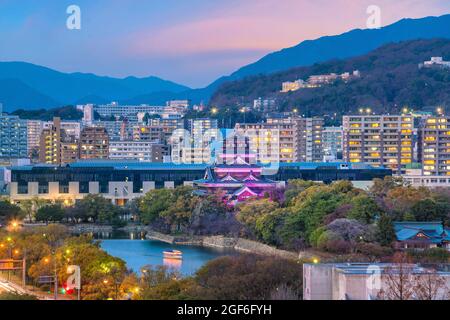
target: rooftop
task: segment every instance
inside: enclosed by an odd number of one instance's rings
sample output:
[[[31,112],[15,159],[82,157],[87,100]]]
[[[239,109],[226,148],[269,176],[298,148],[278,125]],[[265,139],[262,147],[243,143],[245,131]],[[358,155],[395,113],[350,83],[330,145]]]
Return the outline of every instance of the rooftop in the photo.
[[[113,168],[119,170],[205,170],[210,164],[187,164],[165,163],[156,163],[135,161],[113,160],[84,160],[69,164],[64,167],[75,168]],[[385,170],[385,168],[376,168],[370,165],[361,163],[331,162],[319,162],[315,163],[311,162],[298,162],[296,163],[281,163],[277,164],[281,168],[292,168],[296,170],[305,170],[328,169],[332,170],[339,169],[339,170],[356,169]],[[13,165],[12,170],[31,170],[34,168],[54,168],[59,166],[48,164],[34,164],[36,165],[14,166]],[[274,166],[274,164],[264,164],[263,167],[269,168]]]
[[[339,272],[346,274],[352,274],[357,275],[366,274],[383,273],[386,269],[395,267],[399,264],[392,263],[333,263],[315,264],[309,263],[304,265],[314,266],[322,268],[336,269]],[[424,266],[417,264],[411,264],[410,267],[412,268],[413,272],[418,274],[423,273],[428,269],[433,268],[440,274],[445,275],[450,275],[449,268],[450,264],[430,265]]]

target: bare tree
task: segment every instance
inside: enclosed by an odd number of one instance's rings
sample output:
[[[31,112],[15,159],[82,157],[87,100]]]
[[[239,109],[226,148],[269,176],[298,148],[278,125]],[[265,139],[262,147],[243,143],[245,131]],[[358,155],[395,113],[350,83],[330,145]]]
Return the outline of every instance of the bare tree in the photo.
[[[383,275],[385,286],[378,295],[378,299],[389,300],[410,300],[414,298],[415,290],[415,285],[414,266],[409,261],[408,257],[403,253],[398,253],[394,255],[393,264],[390,266],[385,268]]]
[[[445,278],[441,276],[433,269],[429,269],[415,277],[415,295],[416,299],[421,300],[446,300],[448,297],[448,289]]]

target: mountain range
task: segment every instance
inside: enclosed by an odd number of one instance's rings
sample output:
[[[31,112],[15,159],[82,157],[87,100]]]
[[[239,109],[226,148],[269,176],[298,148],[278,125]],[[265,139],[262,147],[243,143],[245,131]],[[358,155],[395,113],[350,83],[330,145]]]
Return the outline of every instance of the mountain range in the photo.
[[[335,59],[344,59],[365,54],[383,45],[394,42],[417,39],[450,38],[450,14],[438,17],[429,17],[418,19],[404,19],[385,27],[378,29],[356,29],[340,35],[322,37],[318,39],[304,41],[293,47],[269,54],[258,61],[249,65],[245,66],[228,76],[221,77],[205,88],[192,89],[182,85],[155,77],[138,78],[132,77],[121,79],[82,73],[63,73],[44,67],[22,62],[0,62],[0,100],[7,111],[19,108],[28,109],[45,108],[71,104],[88,103],[104,103],[112,101],[118,101],[123,104],[132,103],[138,104],[142,103],[159,104],[171,99],[190,99],[195,103],[208,102],[210,98],[220,87],[228,82],[242,79],[249,76],[264,74],[269,74],[296,67],[307,66]]]

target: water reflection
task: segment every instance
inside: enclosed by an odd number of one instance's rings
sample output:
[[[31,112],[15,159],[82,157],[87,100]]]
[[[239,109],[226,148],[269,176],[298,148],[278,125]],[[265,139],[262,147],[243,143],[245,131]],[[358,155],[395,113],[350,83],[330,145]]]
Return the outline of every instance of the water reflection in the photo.
[[[101,241],[101,247],[111,255],[122,259],[127,263],[127,267],[138,273],[146,266],[153,266],[164,265],[170,268],[178,271],[183,275],[192,275],[207,262],[216,258],[227,255],[234,255],[239,254],[235,251],[215,248],[209,248],[194,246],[182,246],[164,243],[159,241],[147,240],[132,240],[128,237],[125,239],[106,239]],[[183,259],[173,259],[165,257],[163,253],[172,250],[179,250],[183,252]]]
[[[88,235],[96,239],[102,240],[113,239],[118,239],[139,240],[145,240],[147,232],[143,231],[139,232],[131,232],[120,230],[116,230],[112,231],[92,232],[84,232],[82,233]],[[78,234],[80,233],[76,233],[74,234]]]
[[[181,270],[182,266],[182,260],[180,259],[167,258],[163,258],[163,265],[171,269],[173,269],[179,271]]]

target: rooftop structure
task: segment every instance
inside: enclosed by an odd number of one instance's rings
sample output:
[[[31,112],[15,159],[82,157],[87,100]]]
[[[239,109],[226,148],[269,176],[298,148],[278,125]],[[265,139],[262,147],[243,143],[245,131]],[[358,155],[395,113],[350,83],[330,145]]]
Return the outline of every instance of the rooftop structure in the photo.
[[[276,182],[268,179],[263,176],[263,168],[258,165],[250,164],[242,158],[238,156],[233,156],[233,159],[226,164],[217,164],[206,169],[206,173],[204,179],[194,181],[194,185],[196,189],[197,194],[204,195],[215,194],[219,192],[223,192],[223,200],[229,205],[233,206],[240,202],[244,201],[250,198],[259,198],[268,197],[277,187]],[[226,155],[220,155],[219,158],[228,156]]]
[[[425,249],[439,247],[443,247],[450,250],[450,229],[446,229],[441,222],[394,222],[394,226],[397,239],[397,247],[404,249],[414,248],[415,249]]]
[[[90,160],[77,162],[62,166],[41,164],[12,167],[11,172],[11,200],[17,202],[37,198],[54,201],[59,199],[74,201],[82,198],[88,194],[100,194],[118,204],[123,204],[127,201],[141,196],[150,190],[156,188],[171,188],[184,185],[193,185],[194,181],[204,179],[208,164],[192,164],[156,163],[132,161]],[[382,178],[387,175],[391,175],[393,171],[382,168],[374,168],[369,165],[341,163],[280,163],[278,170],[275,174],[271,168],[256,165],[253,171],[258,179],[266,178],[284,185],[289,179],[302,179],[329,183],[339,180],[348,180],[358,187],[369,186],[374,178]],[[209,174],[208,179],[217,177]],[[244,166],[248,173],[249,166]],[[227,170],[222,168],[218,171]]]
[[[282,82],[282,88],[281,92],[286,93],[292,91],[296,91],[301,89],[312,88],[317,88],[323,86],[321,85],[326,85],[331,84],[339,79],[345,82],[355,78],[360,78],[361,74],[359,70],[356,70],[351,73],[347,72],[340,74],[332,73],[328,74],[316,75],[311,75],[306,82],[305,80],[299,79],[293,82]]]
[[[422,64],[419,64],[419,68],[425,67],[426,68],[434,67],[434,66],[446,68],[450,68],[450,61],[445,61],[444,62],[443,57],[430,57],[432,58],[428,61],[426,61]]]
[[[382,299],[383,295],[395,289],[389,284],[388,277],[395,278],[401,271],[406,281],[420,281],[421,277],[432,275],[440,278],[444,281],[441,288],[436,288],[435,297],[436,300],[447,299],[448,289],[450,282],[450,272],[448,272],[449,265],[437,266],[423,266],[415,264],[403,264],[401,270],[399,264],[385,263],[332,263],[328,264],[303,264],[303,300],[375,300]]]

